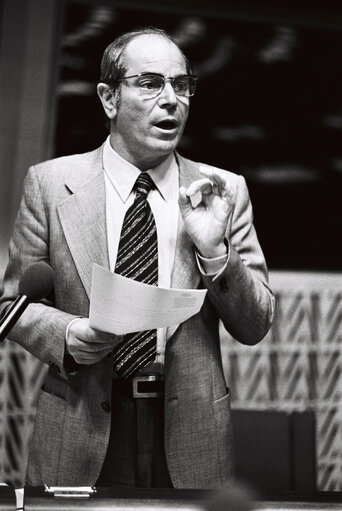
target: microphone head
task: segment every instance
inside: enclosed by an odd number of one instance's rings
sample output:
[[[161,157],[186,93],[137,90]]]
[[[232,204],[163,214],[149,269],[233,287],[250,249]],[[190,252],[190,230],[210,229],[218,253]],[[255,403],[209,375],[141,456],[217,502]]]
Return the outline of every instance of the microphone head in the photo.
[[[19,294],[27,296],[30,301],[37,301],[47,296],[50,292],[53,286],[53,269],[46,263],[41,261],[33,264],[24,271],[19,283]]]

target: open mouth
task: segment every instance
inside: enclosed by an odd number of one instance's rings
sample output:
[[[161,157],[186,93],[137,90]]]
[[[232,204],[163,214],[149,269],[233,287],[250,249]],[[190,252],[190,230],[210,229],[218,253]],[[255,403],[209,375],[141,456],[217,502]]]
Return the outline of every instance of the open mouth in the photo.
[[[177,127],[177,123],[175,121],[171,120],[164,120],[159,122],[155,125],[159,128],[165,130],[172,130],[176,128]]]

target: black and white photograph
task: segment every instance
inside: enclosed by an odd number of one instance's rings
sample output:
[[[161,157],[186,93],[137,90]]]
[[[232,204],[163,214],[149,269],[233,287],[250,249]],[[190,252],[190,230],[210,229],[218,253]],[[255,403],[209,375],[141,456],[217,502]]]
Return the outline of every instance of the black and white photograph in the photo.
[[[247,511],[342,509],[342,3],[325,0],[0,0],[0,508],[5,510],[72,509]]]

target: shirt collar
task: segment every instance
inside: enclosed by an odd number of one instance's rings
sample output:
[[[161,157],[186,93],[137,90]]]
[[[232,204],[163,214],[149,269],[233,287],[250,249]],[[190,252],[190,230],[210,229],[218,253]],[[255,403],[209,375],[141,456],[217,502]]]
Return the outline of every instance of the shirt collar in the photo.
[[[141,171],[122,157],[113,149],[110,143],[110,136],[108,136],[105,142],[103,154],[103,165],[106,174],[118,193],[123,202],[126,202],[132,190],[136,180]],[[168,157],[168,158],[154,168],[147,170],[154,182],[160,194],[166,202],[171,199],[172,193],[175,183],[178,185],[178,166],[173,152]]]

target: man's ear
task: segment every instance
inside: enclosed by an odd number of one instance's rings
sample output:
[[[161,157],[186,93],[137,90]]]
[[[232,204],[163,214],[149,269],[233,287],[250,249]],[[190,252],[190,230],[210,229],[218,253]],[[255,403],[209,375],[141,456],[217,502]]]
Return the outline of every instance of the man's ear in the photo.
[[[97,93],[100,99],[106,114],[109,119],[115,119],[117,111],[118,93],[117,91],[113,92],[113,91],[109,85],[104,83],[99,83],[97,86]]]

